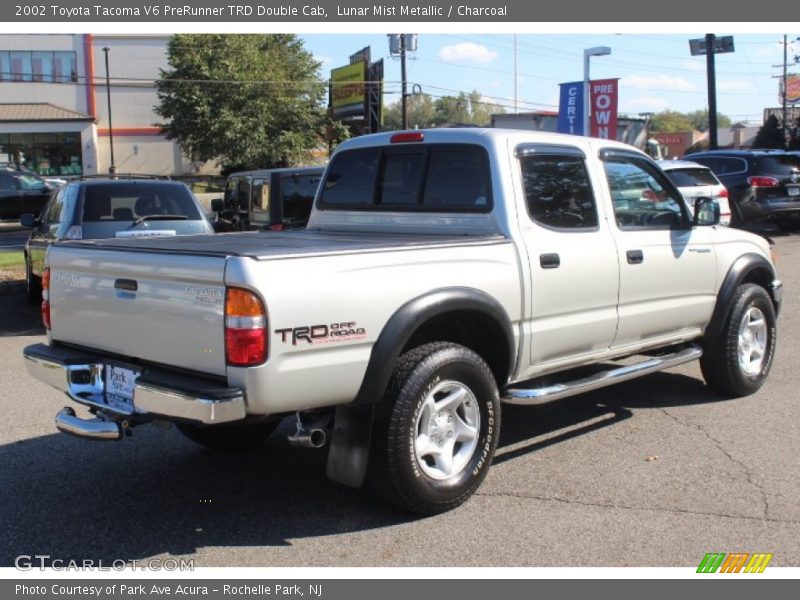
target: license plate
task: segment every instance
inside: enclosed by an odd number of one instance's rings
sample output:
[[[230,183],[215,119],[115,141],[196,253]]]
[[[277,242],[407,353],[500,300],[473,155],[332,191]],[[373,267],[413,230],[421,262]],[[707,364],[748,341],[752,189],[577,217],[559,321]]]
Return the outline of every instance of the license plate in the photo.
[[[135,383],[140,373],[130,369],[114,366],[106,366],[105,391],[106,403],[111,407],[122,411],[129,412],[133,412],[133,403]]]
[[[800,187],[791,187],[787,188],[789,197],[790,196],[796,196],[800,195]]]

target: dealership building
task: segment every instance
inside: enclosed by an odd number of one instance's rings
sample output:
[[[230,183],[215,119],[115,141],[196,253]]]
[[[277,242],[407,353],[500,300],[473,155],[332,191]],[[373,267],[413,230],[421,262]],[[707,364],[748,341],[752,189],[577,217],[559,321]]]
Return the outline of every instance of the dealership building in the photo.
[[[0,38],[0,164],[16,165],[50,176],[70,176],[108,172],[111,165],[112,137],[115,172],[160,175],[187,175],[207,172],[211,166],[187,160],[177,143],[167,139],[157,125],[159,118],[153,110],[158,101],[154,81],[168,65],[166,48],[170,36],[146,35],[101,35],[79,34],[30,35],[2,34]],[[106,57],[107,55],[110,86],[106,87]]]

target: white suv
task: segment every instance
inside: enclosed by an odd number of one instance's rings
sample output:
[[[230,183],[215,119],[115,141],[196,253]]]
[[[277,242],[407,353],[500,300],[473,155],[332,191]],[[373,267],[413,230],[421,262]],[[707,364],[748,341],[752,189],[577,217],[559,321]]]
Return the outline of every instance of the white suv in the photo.
[[[729,226],[731,222],[731,210],[729,204],[729,196],[727,188],[721,183],[709,168],[692,161],[680,160],[662,160],[657,163],[679,190],[691,208],[694,209],[694,200],[699,197],[710,197],[720,205],[720,225]]]

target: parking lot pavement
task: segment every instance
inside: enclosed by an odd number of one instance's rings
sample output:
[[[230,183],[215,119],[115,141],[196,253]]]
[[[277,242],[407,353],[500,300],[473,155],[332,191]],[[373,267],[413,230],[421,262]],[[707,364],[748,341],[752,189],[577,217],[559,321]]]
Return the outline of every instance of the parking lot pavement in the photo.
[[[800,566],[800,421],[798,355],[800,351],[800,236],[776,236],[785,291],[784,310],[780,317],[778,351],[770,379],[758,394],[739,400],[723,400],[705,389],[696,363],[560,403],[531,408],[504,407],[502,439],[495,463],[477,495],[456,511],[430,518],[407,517],[385,508],[360,493],[324,479],[324,451],[288,448],[285,438],[287,423],[259,453],[218,455],[192,445],[175,431],[143,427],[121,443],[92,443],[56,433],[52,416],[67,400],[24,374],[20,349],[43,338],[36,307],[25,304],[21,288],[0,295],[0,373],[4,412],[0,439],[0,566],[11,566],[19,554],[45,554],[64,559],[135,559],[177,557],[193,558],[196,566],[579,566],[696,566],[707,552],[771,552],[774,566]]]

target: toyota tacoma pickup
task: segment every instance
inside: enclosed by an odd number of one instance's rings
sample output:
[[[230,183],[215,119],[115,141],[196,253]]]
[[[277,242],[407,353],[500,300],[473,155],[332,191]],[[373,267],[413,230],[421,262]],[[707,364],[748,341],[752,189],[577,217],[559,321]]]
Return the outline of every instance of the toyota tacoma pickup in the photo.
[[[49,341],[24,348],[28,372],[90,410],[81,417],[69,406],[56,415],[57,429],[88,439],[122,439],[144,423],[173,423],[190,440],[221,450],[260,444],[287,415],[296,420],[290,443],[328,448],[326,472],[331,479],[354,487],[367,486],[403,509],[431,515],[456,507],[477,490],[491,464],[500,432],[502,402],[535,406],[697,360],[710,389],[732,398],[753,393],[764,383],[773,361],[782,288],[767,240],[740,230],[716,226],[720,211],[711,199],[698,199],[695,212],[650,158],[629,146],[606,140],[508,130],[447,129],[376,134],[341,144],[323,175],[307,230],[281,233],[261,232],[157,238],[56,242],[48,251],[41,310]]]

